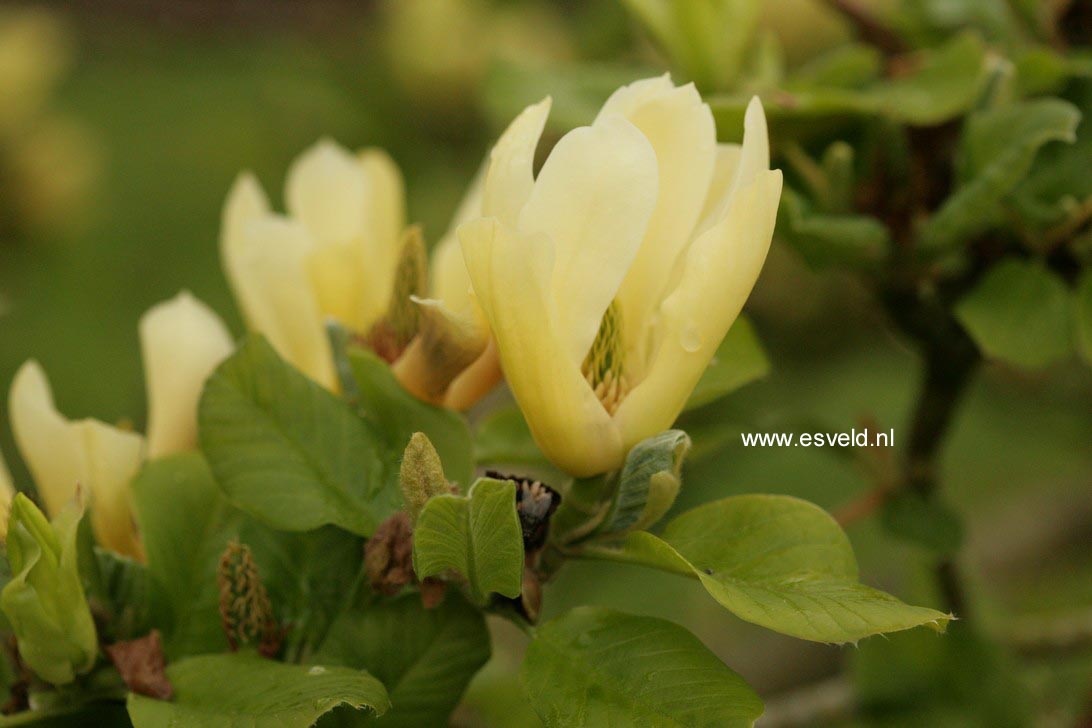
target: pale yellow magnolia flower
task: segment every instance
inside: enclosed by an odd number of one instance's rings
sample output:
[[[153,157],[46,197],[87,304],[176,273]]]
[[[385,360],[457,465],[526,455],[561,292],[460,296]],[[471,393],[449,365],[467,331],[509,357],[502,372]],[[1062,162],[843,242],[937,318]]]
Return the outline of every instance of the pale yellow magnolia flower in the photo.
[[[747,110],[743,146],[716,144],[713,116],[692,85],[675,87],[667,76],[637,82],[615,91],[591,126],[576,129],[559,140],[535,179],[532,169],[535,149],[549,111],[549,99],[528,108],[513,122],[493,150],[483,187],[482,216],[459,227],[459,236],[474,292],[492,327],[504,374],[540,448],[553,462],[575,476],[587,476],[617,468],[632,445],[671,426],[753,288],[769,248],[781,189],[781,172],[770,170],[766,120],[757,98]]]
[[[100,544],[125,555],[141,558],[142,550],[133,522],[129,484],[146,459],[195,448],[197,405],[205,379],[232,350],[232,340],[221,320],[205,305],[186,292],[153,307],[141,318],[139,329],[149,404],[148,437],[93,419],[70,420],[56,409],[47,376],[37,361],[27,361],[15,375],[9,397],[9,412],[15,441],[34,479],[47,513],[56,515],[81,486],[91,505],[91,522]]]
[[[336,379],[324,322],[328,316],[355,332],[366,333],[384,315],[391,296],[405,218],[402,176],[393,162],[384,152],[369,149],[355,156],[329,140],[322,140],[298,157],[288,172],[284,191],[288,215],[273,214],[266,194],[252,173],[243,173],[236,181],[225,204],[221,237],[221,252],[224,269],[249,328],[262,333],[281,356],[321,385],[334,390]]]
[[[264,335],[280,355],[313,380],[332,391],[337,388],[333,357],[324,322],[331,318],[366,340],[388,315],[407,234],[402,177],[394,162],[382,151],[371,149],[355,155],[329,140],[322,140],[299,156],[287,174],[285,189],[287,215],[274,213],[260,184],[249,172],[239,176],[225,202],[221,238],[222,262],[248,327]],[[432,277],[450,284],[419,300],[421,322],[418,338],[393,357],[393,371],[410,393],[433,403],[465,407],[495,384],[500,375],[496,359],[484,355],[489,332],[475,310],[461,254],[435,260]],[[463,206],[475,207],[473,189]],[[480,358],[482,366],[469,366]]]
[[[59,18],[48,11],[38,8],[0,8],[0,100],[0,137],[27,125],[45,106],[58,80],[70,61],[70,41]]]

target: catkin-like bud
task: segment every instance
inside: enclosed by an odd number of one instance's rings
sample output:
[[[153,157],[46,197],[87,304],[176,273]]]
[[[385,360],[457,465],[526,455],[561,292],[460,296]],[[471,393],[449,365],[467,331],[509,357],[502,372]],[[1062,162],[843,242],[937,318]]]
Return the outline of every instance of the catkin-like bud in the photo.
[[[444,474],[440,457],[428,437],[420,432],[413,434],[404,453],[400,469],[400,483],[407,511],[413,524],[428,500],[435,495],[451,492]]]
[[[233,651],[247,645],[256,645],[260,653],[266,656],[273,656],[279,650],[283,635],[274,617],[270,599],[262,581],[250,547],[233,540],[226,547],[221,557],[217,574],[219,589],[219,605],[222,627]]]

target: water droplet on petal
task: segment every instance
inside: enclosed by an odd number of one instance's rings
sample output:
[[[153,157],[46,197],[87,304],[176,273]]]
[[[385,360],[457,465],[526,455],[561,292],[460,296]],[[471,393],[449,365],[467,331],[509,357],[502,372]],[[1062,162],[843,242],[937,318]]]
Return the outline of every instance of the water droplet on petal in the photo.
[[[685,326],[680,335],[680,345],[685,352],[692,353],[696,352],[702,347],[702,335],[696,323],[690,323]]]

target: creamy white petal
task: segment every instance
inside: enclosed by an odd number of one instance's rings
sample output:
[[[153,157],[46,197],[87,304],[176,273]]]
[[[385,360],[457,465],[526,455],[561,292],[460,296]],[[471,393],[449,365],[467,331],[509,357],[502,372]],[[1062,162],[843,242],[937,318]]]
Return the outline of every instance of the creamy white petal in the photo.
[[[744,135],[738,162],[736,166],[732,181],[726,194],[722,196],[720,203],[706,212],[710,225],[718,223],[725,216],[733,203],[733,196],[746,187],[760,174],[769,169],[770,160],[768,128],[760,97],[754,96],[749,103],[744,118]]]
[[[552,101],[549,97],[526,108],[509,126],[492,149],[483,189],[482,215],[495,217],[510,226],[516,227],[519,213],[528,199],[534,182],[533,169],[535,152],[549,113]]]
[[[742,148],[739,144],[718,144],[715,152],[714,169],[699,222],[696,228],[697,233],[703,232],[720,220],[717,216],[729,192],[741,158]]]
[[[38,362],[29,361],[20,368],[13,381],[9,402],[13,434],[48,512],[55,516],[75,494],[79,484],[92,500],[92,522],[96,536],[103,545],[130,556],[140,557],[140,549],[134,528],[130,505],[130,482],[143,461],[144,441],[142,436],[90,419],[71,422],[56,410],[48,381]]]
[[[308,263],[315,247],[301,223],[279,217],[269,216],[249,224],[237,254],[239,300],[250,328],[263,334],[279,354],[311,378],[329,389],[334,389],[336,381],[329,343],[326,336],[323,318],[313,291]]]
[[[713,115],[692,84],[674,87],[667,76],[638,82],[616,92],[603,108],[600,118],[611,113],[622,114],[648,138],[656,153],[660,183],[657,201],[644,241],[620,288],[618,298],[621,307],[630,367],[637,367],[643,360],[645,338],[641,335],[647,328],[650,316],[666,294],[676,262],[690,240],[707,195],[714,169],[716,137]]]
[[[630,392],[614,415],[627,448],[646,438],[671,426],[741,309],[758,277],[770,245],[782,183],[781,171],[761,172],[750,184],[736,195],[728,216],[696,240],[688,252],[684,270],[677,287],[665,300],[660,310],[662,335],[647,376]]]
[[[214,368],[231,353],[233,346],[232,338],[222,321],[210,308],[184,290],[173,298],[152,307],[141,318],[138,328],[144,366],[148,408],[148,457],[154,458],[173,453],[195,449],[197,442],[197,405],[205,381]]]
[[[368,181],[355,155],[329,139],[322,139],[297,157],[290,167],[286,177],[285,200],[288,212],[305,225],[318,245],[345,244],[359,237],[364,227]]]
[[[253,174],[245,172],[237,177],[228,194],[222,211],[220,245],[221,260],[225,274],[237,300],[240,299],[239,288],[239,248],[246,243],[245,230],[254,221],[270,215],[270,205],[266,194]]]
[[[368,183],[368,189],[361,246],[363,283],[360,289],[362,295],[360,321],[357,330],[365,332],[385,314],[393,291],[394,279],[400,253],[402,237],[406,224],[404,181],[399,168],[386,152],[372,148],[359,153],[358,162]]]
[[[596,336],[604,311],[614,298],[625,274],[638,252],[657,198],[656,154],[646,138],[631,122],[616,114],[597,120],[593,126],[574,129],[559,141],[544,164],[519,219],[519,233],[531,240],[540,235],[552,241],[554,260],[550,286],[558,314],[557,327],[571,359],[579,366]],[[524,249],[523,255],[538,256],[539,251]]]
[[[559,330],[557,316],[548,288],[549,268],[537,267],[543,256],[529,256],[525,252],[528,247],[548,247],[549,240],[521,237],[494,218],[482,218],[460,226],[459,236],[474,289],[492,327],[505,377],[527,420],[537,445],[553,462],[575,476],[586,476],[616,468],[622,460],[621,436],[581,373],[579,362],[572,362],[566,339]]]
[[[101,544],[110,549],[141,560],[143,555],[132,511],[131,481],[138,472],[143,461],[144,440],[139,434],[118,429],[96,420],[89,419],[76,423],[82,437],[84,450],[85,474],[81,480],[90,495],[91,507],[90,517],[97,537]]]
[[[46,510],[51,515],[56,514],[75,493],[77,484],[83,479],[85,471],[82,437],[76,428],[56,410],[50,385],[42,368],[36,361],[30,360],[23,364],[14,377],[9,395],[9,413],[14,439],[33,479]]]

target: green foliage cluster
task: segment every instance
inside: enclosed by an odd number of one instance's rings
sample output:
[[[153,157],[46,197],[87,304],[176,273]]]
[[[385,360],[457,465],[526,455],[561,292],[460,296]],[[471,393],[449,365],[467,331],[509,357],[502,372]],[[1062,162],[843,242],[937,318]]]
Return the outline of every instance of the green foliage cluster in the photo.
[[[850,643],[870,635],[922,625],[943,629],[949,615],[910,605],[858,583],[852,548],[832,517],[813,505],[786,496],[729,497],[677,516],[657,537],[646,531],[667,512],[681,484],[680,468],[691,441],[680,430],[664,433],[636,446],[619,472],[558,486],[568,498],[544,547],[527,542],[515,491],[524,482],[494,476],[472,479],[465,453],[473,451],[467,422],[450,412],[407,400],[388,370],[362,349],[341,350],[354,379],[351,402],[320,388],[279,358],[265,340],[255,334],[216,370],[206,386],[199,413],[202,451],[152,460],[132,485],[148,563],[96,560],[90,539],[76,539],[77,521],[62,514],[51,527],[23,495],[13,506],[9,558],[18,572],[6,586],[2,603],[31,676],[32,706],[64,689],[82,700],[53,700],[27,715],[60,716],[126,693],[100,649],[158,630],[174,696],[169,702],[129,691],[126,706],[134,726],[234,724],[244,716],[255,725],[309,725],[329,713],[331,724],[355,724],[375,716],[392,725],[441,725],[491,651],[484,616],[495,613],[516,621],[532,638],[522,676],[531,704],[547,724],[574,725],[608,719],[748,726],[762,710],[752,689],[685,630],[668,622],[605,610],[579,609],[537,627],[528,599],[567,558],[629,562],[699,580],[719,604],[744,619],[802,639]],[[432,457],[435,442],[448,488],[432,487],[414,515],[412,561],[416,584],[393,596],[373,589],[362,545],[388,519],[402,514],[403,493],[413,493],[423,472],[410,460]],[[258,572],[264,597],[285,637],[273,660],[231,641],[221,598],[247,588],[221,573],[224,550],[238,559],[239,542]],[[703,395],[730,390],[723,369],[713,369]],[[508,445],[516,456],[532,444],[494,444],[490,457],[501,459]],[[426,580],[447,586],[438,602],[426,597]],[[683,699],[680,690],[696,680],[702,700]],[[92,690],[110,674],[115,676],[106,696]],[[127,575],[103,580],[103,566]],[[56,558],[29,560],[37,548]],[[91,613],[102,615],[97,637]],[[397,443],[414,443],[404,456]]]

